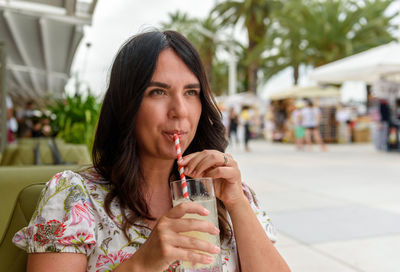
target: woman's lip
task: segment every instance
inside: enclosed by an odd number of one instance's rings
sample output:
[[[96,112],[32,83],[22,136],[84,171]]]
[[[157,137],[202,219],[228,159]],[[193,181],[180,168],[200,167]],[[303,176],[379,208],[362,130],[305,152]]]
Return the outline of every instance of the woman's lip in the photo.
[[[187,134],[184,132],[177,132],[179,133],[173,132],[163,132],[163,133],[169,140],[173,142],[174,140],[174,134],[178,134],[179,138],[181,138]]]
[[[164,131],[163,133],[170,135],[178,134],[178,136],[181,136],[186,134],[186,132],[182,131]]]

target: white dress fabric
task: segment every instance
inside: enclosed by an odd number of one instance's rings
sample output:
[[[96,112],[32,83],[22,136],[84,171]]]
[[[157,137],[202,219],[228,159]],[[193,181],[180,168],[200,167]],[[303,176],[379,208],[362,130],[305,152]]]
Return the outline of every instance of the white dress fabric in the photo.
[[[114,216],[108,216],[104,208],[105,197],[110,190],[110,185],[92,167],[78,174],[71,171],[65,171],[57,174],[46,184],[35,212],[28,226],[16,233],[13,239],[14,244],[30,253],[47,252],[66,252],[81,253],[87,255],[87,271],[111,271],[134,254],[150,235],[151,230],[145,227],[132,226],[128,233],[130,240],[127,240],[122,231],[122,215],[116,198],[111,204],[111,210]],[[224,240],[221,245],[221,255],[224,272],[239,272],[235,239],[234,238],[229,242]],[[260,209],[254,193],[248,186],[243,185],[243,189],[254,211],[272,242],[276,240],[274,228],[268,216]],[[174,262],[166,271],[179,271],[179,262]]]

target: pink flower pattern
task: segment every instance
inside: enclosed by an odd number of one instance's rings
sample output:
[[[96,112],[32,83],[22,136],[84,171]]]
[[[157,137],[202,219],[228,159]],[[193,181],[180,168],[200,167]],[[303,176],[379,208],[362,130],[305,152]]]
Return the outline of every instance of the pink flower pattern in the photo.
[[[77,246],[82,246],[87,250],[88,250],[92,247],[91,246],[95,244],[95,242],[94,238],[92,234],[88,234],[84,232],[78,232],[78,233],[64,237],[63,238],[58,240],[58,244],[59,243],[66,246],[74,245]]]
[[[70,211],[70,217],[71,221],[70,225],[76,225],[80,224],[83,220],[87,221],[87,222],[90,228],[91,227],[93,222],[94,222],[94,219],[91,213],[91,209],[93,208],[90,202],[85,201],[85,202],[80,201],[75,204],[72,207]]]
[[[131,257],[134,254],[125,252],[125,251],[120,250],[114,254],[112,253],[107,254],[109,255],[100,255],[97,260],[96,267],[96,272],[111,271],[113,270],[119,265]]]
[[[36,234],[34,234],[34,240],[40,244],[42,246],[46,244],[53,243],[57,238],[61,237],[65,230],[65,224],[60,222],[56,220],[51,220],[43,224],[38,224],[36,225],[37,229]]]

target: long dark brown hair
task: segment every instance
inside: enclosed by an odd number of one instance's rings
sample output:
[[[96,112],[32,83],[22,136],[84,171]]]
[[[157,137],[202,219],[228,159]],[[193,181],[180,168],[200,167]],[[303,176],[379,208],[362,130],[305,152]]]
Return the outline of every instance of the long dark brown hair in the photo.
[[[205,71],[197,51],[185,37],[175,31],[150,31],[130,38],[121,48],[115,58],[111,71],[108,88],[104,98],[92,151],[94,167],[98,173],[111,183],[111,189],[105,200],[105,209],[109,216],[113,217],[110,206],[115,197],[119,202],[124,220],[123,228],[126,238],[130,227],[142,220],[155,220],[149,213],[149,208],[144,197],[144,187],[135,132],[137,113],[142,101],[144,93],[152,78],[160,52],[168,48],[173,49],[176,53],[199,80],[201,88],[200,94],[202,110],[195,137],[186,150],[184,155],[207,149],[214,149],[224,152],[227,145],[227,141],[224,135],[224,127],[221,121],[221,114],[212,95]],[[227,220],[226,210],[221,201],[217,200],[219,218],[220,234],[222,239],[231,238],[232,232]],[[176,161],[170,176],[179,177]]]

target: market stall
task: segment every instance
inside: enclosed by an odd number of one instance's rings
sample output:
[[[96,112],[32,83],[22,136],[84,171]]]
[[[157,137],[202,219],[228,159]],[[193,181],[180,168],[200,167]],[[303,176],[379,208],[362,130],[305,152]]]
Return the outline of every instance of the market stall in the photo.
[[[362,81],[373,87],[367,90],[368,94],[367,104],[369,108],[368,111],[374,117],[364,116],[358,118],[355,128],[355,133],[359,134],[367,130],[362,124],[367,124],[369,118],[372,129],[372,137],[377,148],[384,150],[395,150],[400,151],[400,139],[399,135],[400,131],[400,99],[400,42],[391,42],[334,62],[318,67],[311,73],[310,78],[321,83],[328,83],[341,84],[347,81]],[[366,137],[358,135],[355,139],[365,139]]]
[[[291,112],[293,111],[295,101],[301,99],[311,99],[315,105],[319,107],[321,111],[321,120],[320,129],[322,138],[326,142],[337,142],[337,128],[335,116],[337,107],[340,101],[340,91],[337,87],[328,86],[330,87],[312,86],[303,87],[295,86],[292,88],[271,94],[269,98],[271,100],[271,104],[274,109],[275,136],[276,134],[275,140],[281,141],[292,142],[293,140],[293,127],[290,121]]]

